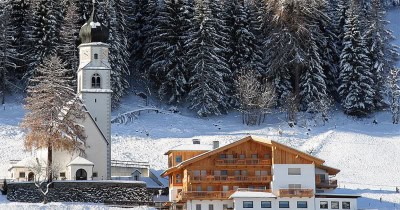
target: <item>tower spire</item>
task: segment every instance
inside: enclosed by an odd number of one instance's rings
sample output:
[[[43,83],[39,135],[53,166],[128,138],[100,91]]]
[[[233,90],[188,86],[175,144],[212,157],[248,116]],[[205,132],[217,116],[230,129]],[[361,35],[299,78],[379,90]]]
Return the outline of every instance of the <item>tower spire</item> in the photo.
[[[108,27],[107,27],[98,20],[96,8],[97,2],[96,0],[92,0],[93,4],[92,12],[90,17],[85,24],[81,27],[80,31],[79,36],[81,43],[100,42],[106,43],[108,39],[109,35]]]

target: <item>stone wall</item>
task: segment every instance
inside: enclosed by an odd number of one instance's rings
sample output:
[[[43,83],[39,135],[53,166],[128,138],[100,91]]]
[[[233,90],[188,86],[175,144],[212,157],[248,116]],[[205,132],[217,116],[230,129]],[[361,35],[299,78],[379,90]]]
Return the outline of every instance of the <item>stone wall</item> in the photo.
[[[129,202],[132,203],[136,202],[140,203],[151,202],[151,197],[144,182],[126,181],[55,181],[51,187],[47,196],[47,200],[50,202],[82,202],[105,203]],[[43,196],[32,182],[25,182],[23,183],[8,183],[7,199],[11,201],[22,202],[43,202]]]

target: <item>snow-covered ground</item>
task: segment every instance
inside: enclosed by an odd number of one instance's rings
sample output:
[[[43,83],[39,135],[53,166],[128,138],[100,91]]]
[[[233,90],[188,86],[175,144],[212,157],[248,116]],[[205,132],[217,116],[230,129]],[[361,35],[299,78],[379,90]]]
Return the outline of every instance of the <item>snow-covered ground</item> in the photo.
[[[395,194],[395,187],[400,185],[400,126],[391,124],[389,113],[383,112],[366,119],[354,119],[343,114],[339,111],[335,111],[329,122],[323,125],[318,121],[309,120],[307,116],[300,116],[300,123],[294,128],[289,128],[285,122],[285,115],[281,113],[268,115],[265,122],[260,126],[249,127],[242,124],[240,114],[235,112],[222,116],[204,119],[198,117],[182,108],[182,113],[173,114],[167,111],[160,113],[150,113],[142,112],[138,119],[125,125],[113,124],[112,129],[112,158],[124,160],[149,161],[153,169],[160,174],[167,166],[167,158],[163,155],[169,148],[182,144],[190,144],[193,138],[201,139],[202,144],[210,144],[215,140],[219,140],[224,145],[250,134],[260,136],[281,142],[304,151],[312,150],[313,154],[325,160],[327,165],[341,169],[337,177],[340,188],[338,192],[359,194],[363,196],[359,201],[359,208],[392,209],[400,209],[400,194]],[[8,100],[4,110],[0,109],[0,179],[6,177],[10,159],[21,159],[30,154],[23,150],[23,143],[24,133],[18,126],[24,115],[21,98],[14,97]],[[105,205],[71,203],[31,204],[15,203],[7,202],[4,196],[0,196],[0,209],[109,209]],[[132,96],[125,99],[120,108],[113,112],[114,116],[143,106],[144,102],[140,98]],[[400,37],[400,8],[388,12],[388,19],[392,22],[389,27],[393,30],[396,36]],[[151,103],[159,108],[167,110],[167,106],[161,106],[156,102]],[[147,206],[135,209],[146,210]],[[400,38],[396,42],[400,47]],[[284,133],[279,136],[279,130]],[[374,124],[375,119],[379,124]]]

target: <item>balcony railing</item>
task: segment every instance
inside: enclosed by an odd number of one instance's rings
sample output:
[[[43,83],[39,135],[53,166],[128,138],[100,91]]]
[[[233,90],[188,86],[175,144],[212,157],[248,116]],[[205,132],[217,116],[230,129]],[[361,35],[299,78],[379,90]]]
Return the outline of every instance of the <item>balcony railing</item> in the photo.
[[[220,159],[216,160],[215,164],[218,166],[231,166],[242,165],[240,166],[249,165],[271,165],[272,162],[271,159],[253,159],[255,158],[249,159],[245,159],[232,158],[228,159]]]
[[[221,200],[227,199],[235,192],[233,191],[191,191],[187,192],[182,192],[182,195],[181,199],[184,200],[194,200],[215,199],[223,199]]]
[[[313,189],[280,189],[279,192],[279,196],[282,197],[312,197],[313,195]]]
[[[337,180],[333,179],[327,179],[321,180],[321,177],[318,175],[316,175],[316,187],[319,188],[337,188],[338,184],[337,186]]]
[[[234,190],[230,190],[232,191],[190,191],[186,192],[184,191],[180,192],[177,196],[178,201],[195,200],[206,200],[204,199],[210,200],[219,199],[224,200],[229,199],[229,197],[236,191]],[[236,190],[238,191],[243,191],[262,192],[271,192],[271,190],[269,189],[256,189],[240,188]]]
[[[190,180],[191,183],[213,182],[218,182],[222,183],[227,182],[245,182],[249,183],[254,182],[269,182],[273,179],[272,178],[271,176],[222,176],[208,175],[206,176],[190,176],[189,180]]]
[[[337,180],[331,179],[329,180],[325,180],[317,182],[316,183],[317,188],[336,188],[338,187],[337,182]]]

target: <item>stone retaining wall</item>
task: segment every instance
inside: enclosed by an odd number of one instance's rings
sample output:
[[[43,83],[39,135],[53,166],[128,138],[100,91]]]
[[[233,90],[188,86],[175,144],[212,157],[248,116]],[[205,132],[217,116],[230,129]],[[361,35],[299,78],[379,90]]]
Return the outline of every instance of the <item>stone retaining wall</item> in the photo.
[[[109,203],[125,201],[142,203],[151,201],[151,197],[144,182],[139,182],[131,181],[127,182],[113,181],[55,181],[49,191],[47,197],[47,201],[52,202],[82,202],[105,203]],[[33,182],[24,182],[22,183],[8,183],[7,199],[11,201],[22,202],[43,202],[43,196]]]

